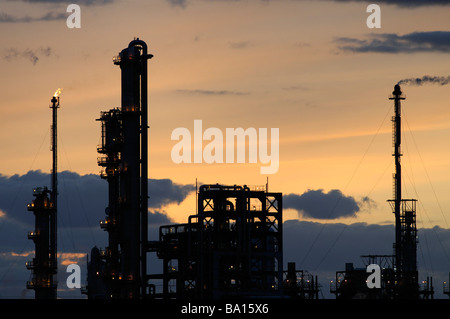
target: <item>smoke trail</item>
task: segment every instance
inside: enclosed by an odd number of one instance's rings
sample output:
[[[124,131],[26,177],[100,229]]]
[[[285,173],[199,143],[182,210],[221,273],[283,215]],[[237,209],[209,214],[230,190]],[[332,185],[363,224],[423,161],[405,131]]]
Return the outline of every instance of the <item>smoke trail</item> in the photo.
[[[450,83],[450,76],[445,77],[443,76],[432,76],[426,75],[420,78],[413,78],[403,79],[398,82],[399,86],[401,84],[417,85],[420,86],[428,83],[433,84],[446,85]]]

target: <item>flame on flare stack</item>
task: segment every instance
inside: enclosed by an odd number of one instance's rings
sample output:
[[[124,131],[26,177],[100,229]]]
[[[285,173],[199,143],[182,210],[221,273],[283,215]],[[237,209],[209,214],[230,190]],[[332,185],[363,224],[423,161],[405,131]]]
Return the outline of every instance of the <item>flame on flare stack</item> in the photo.
[[[62,88],[58,88],[55,92],[53,96],[56,98],[57,97],[62,93]]]

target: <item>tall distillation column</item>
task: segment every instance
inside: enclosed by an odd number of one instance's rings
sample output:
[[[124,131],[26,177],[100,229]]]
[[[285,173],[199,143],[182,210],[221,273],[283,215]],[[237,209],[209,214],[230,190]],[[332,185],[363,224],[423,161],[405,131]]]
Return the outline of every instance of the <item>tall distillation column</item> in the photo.
[[[112,109],[107,112],[102,112],[99,120],[102,122],[102,145],[98,147],[98,152],[104,155],[98,159],[99,166],[106,167],[100,176],[108,181],[108,206],[106,210],[106,219],[101,222],[101,227],[108,231],[108,246],[104,252],[100,254],[105,261],[105,269],[101,275],[106,286],[105,297],[110,298],[143,298],[147,293],[147,286],[145,280],[147,273],[147,258],[148,224],[148,122],[147,99],[147,60],[153,56],[147,53],[147,45],[143,40],[135,39],[113,59],[114,64],[120,66],[121,72],[121,108]],[[88,283],[88,291],[94,289],[92,282]]]

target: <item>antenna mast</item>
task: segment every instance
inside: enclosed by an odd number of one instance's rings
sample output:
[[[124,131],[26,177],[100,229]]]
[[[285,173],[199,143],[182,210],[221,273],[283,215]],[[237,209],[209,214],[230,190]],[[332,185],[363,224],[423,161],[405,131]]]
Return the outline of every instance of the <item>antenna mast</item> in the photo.
[[[396,286],[396,297],[410,299],[418,298],[419,294],[417,262],[417,239],[416,216],[416,199],[402,199],[401,172],[401,100],[406,100],[398,83],[394,88],[393,95],[389,99],[394,101],[395,114],[392,119],[393,125],[393,137],[395,165],[394,184],[394,199],[389,201],[395,215],[395,267],[397,285]]]

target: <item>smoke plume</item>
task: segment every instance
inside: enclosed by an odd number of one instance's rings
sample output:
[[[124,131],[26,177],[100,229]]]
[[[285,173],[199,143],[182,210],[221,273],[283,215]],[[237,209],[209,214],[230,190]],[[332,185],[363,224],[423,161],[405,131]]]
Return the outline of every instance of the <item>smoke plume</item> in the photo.
[[[450,76],[432,76],[426,75],[420,78],[413,78],[403,79],[398,82],[399,86],[401,84],[412,85],[416,85],[420,86],[424,84],[431,84],[446,85],[450,83]]]

